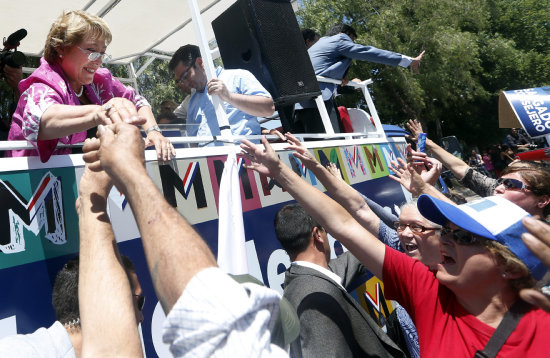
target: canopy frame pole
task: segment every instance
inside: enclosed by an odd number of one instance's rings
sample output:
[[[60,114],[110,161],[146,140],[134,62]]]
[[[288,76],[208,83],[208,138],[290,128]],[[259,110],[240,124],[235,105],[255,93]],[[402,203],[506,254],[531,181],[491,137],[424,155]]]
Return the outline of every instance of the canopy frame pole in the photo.
[[[200,50],[207,78],[209,80],[215,77],[216,73],[213,62],[211,53],[206,36],[202,19],[198,5],[196,0],[188,0],[193,25],[195,29],[195,33],[197,37]],[[221,134],[223,140],[232,142],[233,138],[229,123],[221,99],[216,95],[212,95],[212,100]]]

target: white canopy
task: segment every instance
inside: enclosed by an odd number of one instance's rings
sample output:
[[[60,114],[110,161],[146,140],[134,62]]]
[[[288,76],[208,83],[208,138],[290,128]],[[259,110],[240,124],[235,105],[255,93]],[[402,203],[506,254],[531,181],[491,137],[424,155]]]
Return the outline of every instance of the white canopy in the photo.
[[[2,4],[0,12],[1,36],[6,37],[20,28],[25,28],[28,32],[27,37],[22,40],[18,50],[32,56],[38,56],[42,54],[47,34],[53,21],[65,10],[81,9],[102,17],[108,23],[114,39],[106,51],[113,56],[112,63],[127,64],[133,61],[139,55],[149,55],[150,51],[171,55],[179,47],[187,43],[198,44],[198,39],[193,28],[190,9],[186,0],[0,0]],[[210,41],[214,39],[211,22],[236,0],[195,0],[201,12],[206,38]]]

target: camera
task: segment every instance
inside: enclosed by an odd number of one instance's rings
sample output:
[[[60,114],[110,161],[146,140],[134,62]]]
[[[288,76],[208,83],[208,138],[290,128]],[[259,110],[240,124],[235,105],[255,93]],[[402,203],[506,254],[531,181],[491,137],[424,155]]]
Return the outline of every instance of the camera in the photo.
[[[7,65],[13,67],[19,67],[25,64],[26,60],[26,56],[21,52],[16,50],[21,40],[27,35],[27,31],[24,29],[20,29],[4,39],[3,43],[4,47],[0,53],[0,73],[3,73],[4,66]]]

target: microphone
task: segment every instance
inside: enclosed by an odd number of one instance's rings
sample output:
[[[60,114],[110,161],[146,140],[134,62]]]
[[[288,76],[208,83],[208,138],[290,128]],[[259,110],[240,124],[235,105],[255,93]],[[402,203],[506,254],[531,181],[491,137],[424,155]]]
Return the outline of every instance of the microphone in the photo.
[[[27,36],[27,31],[24,29],[20,29],[8,36],[7,40],[4,40],[4,43],[3,43],[6,48],[15,48],[19,45],[21,40]]]

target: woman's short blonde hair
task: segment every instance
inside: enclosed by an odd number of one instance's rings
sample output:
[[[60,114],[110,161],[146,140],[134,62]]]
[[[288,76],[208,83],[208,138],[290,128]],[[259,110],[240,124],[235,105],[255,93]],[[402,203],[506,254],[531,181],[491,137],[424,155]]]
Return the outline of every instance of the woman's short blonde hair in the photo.
[[[504,245],[492,240],[481,238],[483,244],[495,258],[498,265],[508,274],[518,275],[518,278],[512,279],[508,281],[511,288],[517,293],[522,289],[535,287],[536,281],[525,264]],[[518,240],[522,240],[519,237]]]
[[[56,19],[52,25],[45,44],[44,57],[48,63],[53,64],[57,62],[59,57],[58,49],[64,47],[70,47],[79,43],[86,38],[104,40],[108,46],[112,39],[111,33],[104,20],[96,16],[80,10],[72,10],[70,11],[65,11]]]

